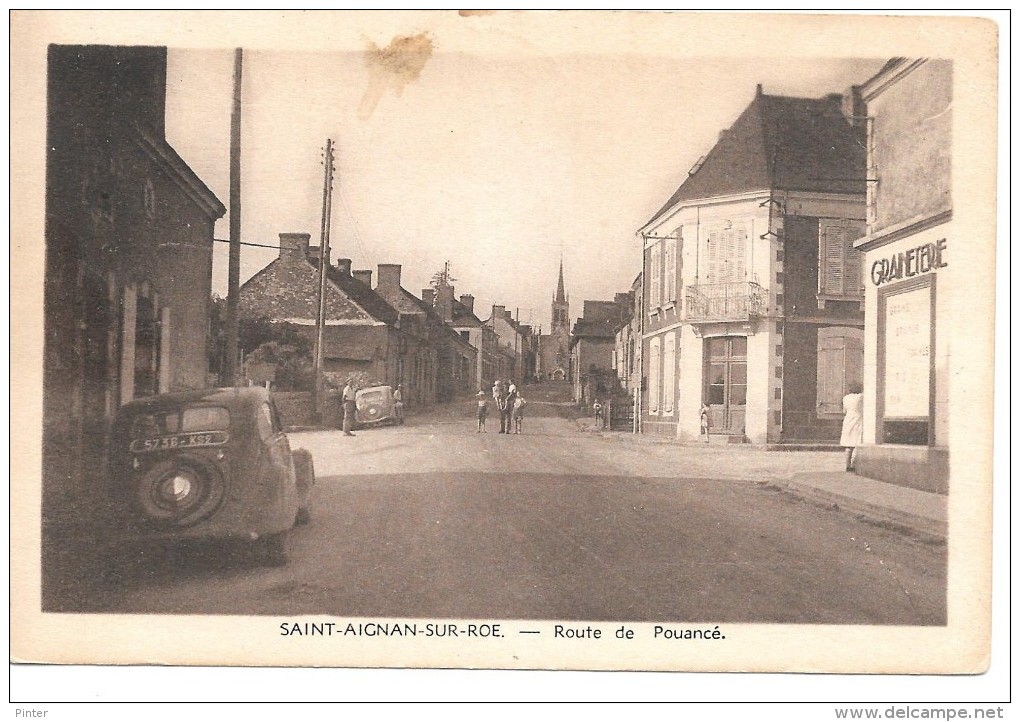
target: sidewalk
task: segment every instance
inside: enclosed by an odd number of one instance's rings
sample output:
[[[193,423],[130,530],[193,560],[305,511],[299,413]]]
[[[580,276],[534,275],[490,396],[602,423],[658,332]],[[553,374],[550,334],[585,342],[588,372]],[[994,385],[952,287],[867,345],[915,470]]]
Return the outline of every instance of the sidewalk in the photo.
[[[925,540],[944,544],[947,536],[947,496],[879,481],[851,473],[826,471],[797,472],[770,482],[783,491],[797,497],[839,509],[877,524],[904,529]],[[673,444],[680,448],[687,446],[667,437],[595,430],[592,417],[577,419],[579,431],[593,433],[619,441],[636,443]],[[734,453],[741,449],[746,450],[748,445],[719,445],[711,448],[719,453]],[[798,453],[795,451],[769,451],[773,453]],[[703,451],[708,447],[700,442],[697,447]]]

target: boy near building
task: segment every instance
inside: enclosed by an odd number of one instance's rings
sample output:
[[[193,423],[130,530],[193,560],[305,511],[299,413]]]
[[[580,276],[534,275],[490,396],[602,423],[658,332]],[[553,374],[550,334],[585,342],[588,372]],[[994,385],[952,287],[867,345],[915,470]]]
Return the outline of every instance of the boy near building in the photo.
[[[476,396],[477,404],[477,433],[486,433],[485,425],[487,414],[487,398],[484,392],[480,389]]]

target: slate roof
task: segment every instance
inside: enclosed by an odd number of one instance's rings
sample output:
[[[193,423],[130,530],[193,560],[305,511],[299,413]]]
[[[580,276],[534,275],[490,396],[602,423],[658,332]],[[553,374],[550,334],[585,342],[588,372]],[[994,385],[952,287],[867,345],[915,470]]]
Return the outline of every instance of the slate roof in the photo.
[[[866,147],[863,127],[853,128],[841,112],[841,96],[835,95],[817,99],[767,95],[759,93],[710,151],[696,171],[689,175],[664,205],[645,225],[651,225],[679,202],[764,189],[863,194],[866,190]]]
[[[479,318],[463,304],[454,298],[452,305],[452,325],[459,327],[482,327],[483,321]]]
[[[389,325],[396,324],[398,317],[398,312],[377,293],[351,275],[342,272],[330,264],[327,268],[327,279],[341,290],[348,298],[362,308],[374,318]],[[319,258],[313,254],[309,254],[307,260],[315,269],[319,270]]]

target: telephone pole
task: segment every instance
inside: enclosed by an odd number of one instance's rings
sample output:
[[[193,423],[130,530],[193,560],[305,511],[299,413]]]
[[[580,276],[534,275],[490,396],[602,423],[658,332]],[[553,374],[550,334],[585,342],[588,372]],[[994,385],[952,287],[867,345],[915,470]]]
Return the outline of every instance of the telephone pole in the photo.
[[[238,307],[240,267],[240,256],[241,184],[240,180],[241,160],[241,94],[242,72],[242,49],[236,47],[234,56],[233,101],[231,119],[230,148],[229,211],[229,231],[228,286],[226,316],[226,348],[222,382],[226,386],[235,386],[238,382]]]
[[[318,306],[314,350],[315,406],[316,413],[321,417],[324,410],[325,387],[324,380],[324,337],[327,278],[327,270],[330,264],[330,251],[329,244],[332,186],[334,166],[332,139],[327,139],[324,155],[324,181],[322,215],[320,230]]]

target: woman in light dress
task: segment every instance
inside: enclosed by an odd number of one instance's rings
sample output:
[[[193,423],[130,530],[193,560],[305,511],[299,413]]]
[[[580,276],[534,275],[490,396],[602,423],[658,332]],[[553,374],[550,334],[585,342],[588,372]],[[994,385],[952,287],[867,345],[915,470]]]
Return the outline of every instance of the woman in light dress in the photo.
[[[863,402],[862,387],[860,383],[854,382],[849,385],[847,394],[842,398],[842,406],[844,415],[840,440],[840,444],[845,448],[845,465],[846,471],[853,471],[855,466],[855,456],[856,448],[862,442],[863,434]]]

